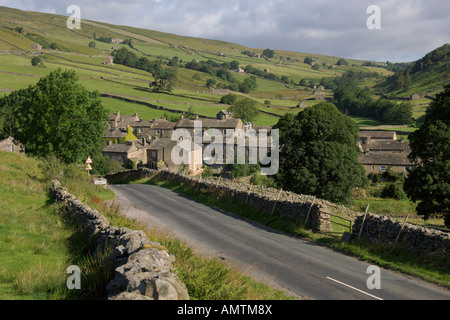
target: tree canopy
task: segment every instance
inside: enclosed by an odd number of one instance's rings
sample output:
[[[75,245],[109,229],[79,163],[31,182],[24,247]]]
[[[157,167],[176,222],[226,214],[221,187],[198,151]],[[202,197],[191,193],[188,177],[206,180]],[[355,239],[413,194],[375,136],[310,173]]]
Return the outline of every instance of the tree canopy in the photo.
[[[55,155],[65,163],[75,163],[86,159],[88,155],[99,155],[103,147],[103,138],[107,117],[107,111],[102,105],[98,92],[90,92],[77,82],[79,78],[74,71],[63,71],[59,69],[40,79],[36,85],[16,91],[0,99],[0,113],[7,116],[8,127],[2,130],[8,130],[8,133],[25,145],[26,152],[44,158],[50,155]]]
[[[149,84],[151,88],[153,88],[154,91],[159,92],[172,92],[172,86],[173,82],[175,82],[177,78],[177,74],[175,69],[167,68],[160,68],[156,70],[152,73],[152,74],[155,80],[151,83]]]
[[[341,83],[335,91],[333,98],[336,105],[341,112],[351,115],[370,117],[388,124],[409,124],[413,121],[412,104],[409,102],[403,102],[399,104],[396,102],[381,98],[376,100],[370,96],[370,91],[366,88],[360,88],[354,84],[352,80]]]
[[[239,118],[240,119],[245,123],[254,121],[257,116],[258,116],[259,112],[256,101],[252,99],[248,98],[242,98],[233,103],[228,109],[229,111],[233,112],[235,118]]]
[[[407,194],[414,202],[418,202],[416,209],[419,215],[427,218],[434,214],[440,214],[444,216],[446,226],[450,227],[450,86],[446,86],[444,93],[438,94],[427,111],[423,124],[420,129],[410,134],[409,136],[411,151],[409,158],[415,165],[410,171],[404,183],[404,189]]]
[[[346,203],[351,197],[351,192],[354,187],[363,185],[366,180],[364,170],[361,164],[358,160],[359,150],[357,146],[358,136],[358,127],[352,119],[344,115],[331,103],[323,102],[307,108],[295,115],[286,113],[273,128],[280,130],[280,148],[279,171],[275,178],[277,184],[283,188],[297,193],[313,195],[333,202]]]

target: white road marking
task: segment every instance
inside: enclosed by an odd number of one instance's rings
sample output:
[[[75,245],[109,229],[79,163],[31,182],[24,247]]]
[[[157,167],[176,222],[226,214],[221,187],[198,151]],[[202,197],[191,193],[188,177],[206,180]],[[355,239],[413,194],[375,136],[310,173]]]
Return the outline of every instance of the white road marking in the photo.
[[[369,296],[375,299],[379,300],[383,300],[382,298],[378,297],[361,290],[344,283],[329,277],[325,277],[328,279],[338,283],[342,285],[352,289]]]

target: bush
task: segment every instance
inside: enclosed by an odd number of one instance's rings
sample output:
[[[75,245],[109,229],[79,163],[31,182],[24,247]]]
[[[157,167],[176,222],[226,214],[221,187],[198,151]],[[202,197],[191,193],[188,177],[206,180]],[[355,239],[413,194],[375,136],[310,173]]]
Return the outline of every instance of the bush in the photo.
[[[253,174],[250,180],[251,184],[261,186],[276,188],[276,184],[274,180],[268,176],[266,175],[261,175],[260,173],[257,173]]]
[[[384,198],[391,198],[399,200],[403,200],[407,198],[406,194],[403,189],[403,183],[397,183],[387,183],[386,185],[381,192],[381,196]]]
[[[50,46],[51,49],[55,50],[59,50],[59,45],[56,43],[51,43]]]
[[[231,94],[231,93],[224,96],[222,96],[220,101],[222,104],[226,104],[230,105],[234,104],[237,100],[237,95]]]
[[[126,169],[135,170],[137,169],[137,163],[134,161],[130,159],[128,159],[128,160],[125,167]]]
[[[205,166],[203,167],[202,178],[207,178],[212,176],[213,175],[212,170],[210,166]]]
[[[36,56],[37,57],[33,57],[31,60],[32,67],[33,66],[38,66],[42,63],[42,59],[40,57]]]

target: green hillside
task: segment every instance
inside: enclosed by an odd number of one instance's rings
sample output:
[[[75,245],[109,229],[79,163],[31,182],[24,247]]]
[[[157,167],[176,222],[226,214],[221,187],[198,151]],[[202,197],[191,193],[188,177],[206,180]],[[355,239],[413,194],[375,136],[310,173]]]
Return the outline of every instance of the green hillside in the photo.
[[[189,37],[126,26],[118,26],[101,22],[81,20],[81,29],[69,30],[66,26],[67,16],[17,10],[0,6],[0,54],[0,73],[5,76],[0,77],[0,96],[35,83],[41,78],[57,68],[76,70],[83,85],[89,90],[97,90],[102,94],[105,107],[112,113],[119,109],[123,115],[137,112],[143,119],[159,118],[164,115],[174,119],[189,109],[202,117],[214,117],[217,112],[229,107],[219,103],[223,94],[214,94],[215,88],[233,88],[232,94],[249,97],[257,101],[260,114],[254,122],[258,125],[274,125],[285,112],[299,112],[299,102],[304,101],[307,106],[317,103],[314,88],[350,71],[361,74],[376,73],[377,77],[363,77],[358,80],[359,86],[372,88],[381,84],[394,73],[375,63],[307,53],[274,50],[274,56],[270,58],[262,56],[264,48],[248,48],[241,45],[222,41]],[[153,92],[148,85],[155,80],[150,72],[119,64],[105,65],[105,58],[124,47],[139,58],[144,58],[153,63],[160,62],[164,68],[176,70],[177,77],[170,94]],[[186,68],[187,64],[192,61],[217,66],[216,71],[233,62],[246,71],[242,73],[230,69],[223,73]],[[33,43],[41,44],[43,51],[40,66],[31,66],[31,58],[37,53],[30,51]],[[249,92],[238,92],[237,86],[252,76],[256,77],[256,88]],[[333,88],[325,85],[324,98],[331,100],[334,92]],[[107,39],[122,39],[124,43],[108,43]],[[206,87],[207,80],[214,82],[213,86]],[[305,58],[311,58],[310,63],[305,63]],[[172,65],[175,56],[177,64]]]

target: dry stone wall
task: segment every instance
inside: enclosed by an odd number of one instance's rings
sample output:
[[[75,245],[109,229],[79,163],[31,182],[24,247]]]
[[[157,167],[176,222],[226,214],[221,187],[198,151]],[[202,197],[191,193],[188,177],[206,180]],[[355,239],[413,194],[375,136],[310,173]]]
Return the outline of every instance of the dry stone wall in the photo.
[[[251,185],[247,183],[234,182],[228,179],[209,178],[203,179],[197,176],[186,176],[165,170],[160,171],[144,168],[121,172],[111,175],[105,177],[109,183],[115,183],[155,176],[178,183],[183,183],[199,190],[222,197],[230,199],[234,199],[238,202],[249,206],[266,213],[271,213],[292,219],[297,222],[306,222],[309,227],[316,231],[327,231],[332,229],[326,213],[335,214],[346,217],[356,217],[356,213],[344,206],[334,204],[325,200],[306,195],[302,195],[291,192],[261,186]]]
[[[424,253],[440,253],[450,255],[450,234],[445,232],[418,226],[406,223],[402,230],[403,222],[395,220],[385,216],[377,215],[368,213],[366,217],[362,215],[356,218],[353,225],[352,238],[358,238],[361,231],[361,238],[366,239],[373,243],[381,243],[392,244],[397,243],[407,248]]]
[[[95,242],[93,255],[104,251],[108,248],[113,248],[110,258],[115,260],[117,267],[115,271],[115,277],[107,286],[108,299],[113,300],[188,300],[189,296],[185,286],[173,271],[172,264],[173,258],[162,247],[159,243],[150,242],[143,231],[137,231],[126,228],[119,228],[111,226],[106,218],[97,211],[84,204],[74,196],[55,179],[52,183],[50,191],[57,201],[64,202],[66,207],[75,219],[88,234],[91,239]]]

